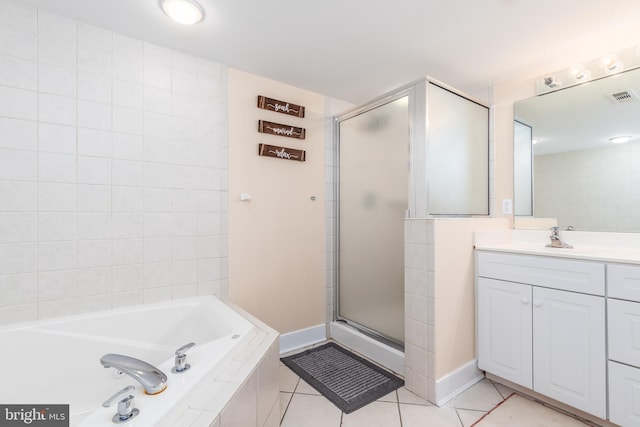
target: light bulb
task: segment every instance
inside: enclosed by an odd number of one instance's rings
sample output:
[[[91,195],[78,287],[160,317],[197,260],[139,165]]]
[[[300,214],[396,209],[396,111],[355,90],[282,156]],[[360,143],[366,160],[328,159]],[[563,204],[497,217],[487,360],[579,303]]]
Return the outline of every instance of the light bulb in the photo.
[[[204,10],[198,3],[193,0],[161,0],[161,6],[164,12],[176,22],[185,25],[191,25],[200,22],[204,17]]]
[[[586,81],[591,78],[591,72],[585,69],[584,65],[580,64],[577,64],[570,67],[568,71],[569,76],[573,79],[578,83]]]
[[[612,54],[604,57],[600,60],[600,65],[604,70],[607,74],[612,74],[623,71],[624,67],[623,63],[619,59],[616,54]]]

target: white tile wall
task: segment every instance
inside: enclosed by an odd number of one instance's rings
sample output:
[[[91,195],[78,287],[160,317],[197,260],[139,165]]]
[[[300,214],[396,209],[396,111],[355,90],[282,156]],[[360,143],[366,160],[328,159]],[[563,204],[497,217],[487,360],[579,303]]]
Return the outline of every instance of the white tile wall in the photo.
[[[405,380],[407,389],[430,401],[435,401],[435,368],[434,364],[435,342],[434,255],[434,221],[426,219],[405,219]]]
[[[219,64],[52,14],[1,1],[0,6],[0,324],[189,296],[226,293],[226,101],[226,68]]]
[[[572,225],[579,231],[640,232],[640,169],[636,165],[640,164],[640,142],[631,142],[609,147],[538,156],[534,157],[534,193],[534,212],[536,217],[558,218],[558,224],[563,228]]]

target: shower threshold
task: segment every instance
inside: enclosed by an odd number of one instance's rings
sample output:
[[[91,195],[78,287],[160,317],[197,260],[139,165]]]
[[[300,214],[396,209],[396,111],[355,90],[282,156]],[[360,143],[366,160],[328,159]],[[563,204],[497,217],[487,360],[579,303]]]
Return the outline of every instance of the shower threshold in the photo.
[[[361,354],[367,358],[381,365],[399,375],[404,377],[404,352],[398,349],[377,340],[361,332],[355,328],[343,322],[335,321],[330,323],[330,335],[333,340]]]

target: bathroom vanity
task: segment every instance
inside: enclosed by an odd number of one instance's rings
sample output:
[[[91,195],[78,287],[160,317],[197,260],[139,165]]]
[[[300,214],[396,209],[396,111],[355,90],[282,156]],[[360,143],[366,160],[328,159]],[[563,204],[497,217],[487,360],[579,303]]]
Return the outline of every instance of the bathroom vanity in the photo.
[[[514,230],[507,236],[503,231],[503,239],[476,239],[476,280],[477,352],[478,367],[492,376],[532,392],[536,396],[546,397],[575,409],[578,415],[588,414],[624,427],[640,426],[640,303],[640,245],[630,242],[616,244],[610,233],[573,233],[575,249],[545,248],[547,232],[521,232]],[[589,235],[607,234],[603,246],[586,245]]]

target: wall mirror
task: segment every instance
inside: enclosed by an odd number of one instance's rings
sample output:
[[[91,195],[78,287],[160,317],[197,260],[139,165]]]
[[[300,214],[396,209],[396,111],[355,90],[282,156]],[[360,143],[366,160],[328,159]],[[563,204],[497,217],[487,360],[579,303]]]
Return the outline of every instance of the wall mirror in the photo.
[[[640,232],[640,68],[514,103],[514,181],[514,205],[517,222],[520,217],[553,218],[564,231],[571,226],[578,231]]]

